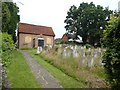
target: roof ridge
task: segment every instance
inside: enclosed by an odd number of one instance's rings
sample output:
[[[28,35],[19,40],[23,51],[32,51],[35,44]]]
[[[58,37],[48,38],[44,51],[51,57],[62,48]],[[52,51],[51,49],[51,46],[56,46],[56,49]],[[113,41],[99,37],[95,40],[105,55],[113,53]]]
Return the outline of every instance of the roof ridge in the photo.
[[[19,23],[19,27],[18,25],[19,29],[19,32],[29,33],[33,33],[36,34],[34,33],[38,34],[42,34],[55,36],[55,34],[52,28],[52,27],[43,26],[31,24],[25,23]]]
[[[49,26],[38,25],[34,24],[24,23],[20,22],[19,24],[24,24],[34,26],[36,26],[42,27],[53,28]]]

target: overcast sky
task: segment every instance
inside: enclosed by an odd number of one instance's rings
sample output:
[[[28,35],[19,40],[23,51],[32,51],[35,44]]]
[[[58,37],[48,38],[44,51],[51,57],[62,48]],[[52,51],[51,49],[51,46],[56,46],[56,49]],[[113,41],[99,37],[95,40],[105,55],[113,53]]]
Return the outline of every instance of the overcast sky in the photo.
[[[92,2],[96,5],[100,5],[104,7],[108,7],[109,5],[109,9],[112,10],[117,10],[118,8],[118,1],[120,0],[12,0],[17,3],[18,8],[19,6],[20,13],[19,11],[20,17],[20,22],[25,23],[33,24],[37,25],[48,26],[52,27],[54,31],[56,36],[55,38],[61,38],[62,36],[66,31],[64,27],[66,24],[65,25],[64,21],[67,15],[67,11],[69,10],[70,6],[74,5],[78,7],[80,4],[80,3],[84,2],[88,2],[88,3]]]

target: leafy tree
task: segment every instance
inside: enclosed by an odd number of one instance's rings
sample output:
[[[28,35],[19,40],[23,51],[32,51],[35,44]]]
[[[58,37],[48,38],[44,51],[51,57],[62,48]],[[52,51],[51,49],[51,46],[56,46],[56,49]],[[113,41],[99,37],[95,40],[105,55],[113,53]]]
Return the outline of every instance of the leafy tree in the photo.
[[[108,10],[108,8],[103,9],[103,7],[99,5],[95,6],[92,1],[90,4],[86,3],[83,2],[83,4],[82,2],[78,8],[74,5],[70,7],[69,12],[68,10],[66,18],[64,22],[66,23],[66,27],[65,25],[66,30],[68,33],[72,33],[76,34],[76,39],[78,34],[79,35],[83,38],[83,40],[84,44],[88,43],[94,45],[95,43],[99,43],[100,41],[101,35],[106,24],[107,24],[107,20],[109,19],[110,13],[112,13],[112,11]]]
[[[15,3],[11,2],[3,2],[2,5],[2,15],[1,14],[0,17],[2,16],[2,33],[0,31],[0,42],[2,42],[2,46],[1,44],[0,47],[3,49],[1,50],[0,51],[1,52],[2,52],[2,58],[3,70],[4,68],[2,75],[3,76],[2,83],[2,87],[6,87],[6,82],[7,84],[6,80],[7,79],[6,77],[7,73],[6,72],[6,68],[10,63],[12,59],[12,52],[14,49],[14,45],[13,43],[15,42],[16,38],[15,32],[17,25],[17,24],[19,21],[19,15],[16,14],[19,12],[18,8]],[[2,37],[2,41],[1,39]],[[14,42],[13,41],[14,39]],[[1,55],[1,53],[0,54]]]
[[[19,15],[16,14],[19,12],[19,8],[17,7],[15,3],[11,2],[3,2],[2,5],[2,32],[8,32],[6,33],[11,34],[14,41],[15,43],[16,37],[15,32],[17,25],[17,24],[19,21]]]
[[[103,61],[105,64],[104,66],[108,77],[107,78],[109,81],[113,89],[117,90],[120,89],[120,13],[119,15],[117,14],[113,15],[112,15],[109,22],[108,23],[108,24],[105,29],[103,33],[104,36],[102,40],[103,42],[102,41],[103,46],[107,48],[105,53],[103,57]]]

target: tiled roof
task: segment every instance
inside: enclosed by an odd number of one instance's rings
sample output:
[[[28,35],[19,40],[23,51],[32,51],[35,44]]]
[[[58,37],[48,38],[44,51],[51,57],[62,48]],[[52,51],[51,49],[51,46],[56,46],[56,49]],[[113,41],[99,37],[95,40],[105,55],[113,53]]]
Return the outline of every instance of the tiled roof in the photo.
[[[29,24],[23,23],[19,23],[18,27],[18,31],[19,33],[23,33],[36,34],[41,34],[51,36],[55,36],[55,35],[51,27],[44,26],[36,25]]]

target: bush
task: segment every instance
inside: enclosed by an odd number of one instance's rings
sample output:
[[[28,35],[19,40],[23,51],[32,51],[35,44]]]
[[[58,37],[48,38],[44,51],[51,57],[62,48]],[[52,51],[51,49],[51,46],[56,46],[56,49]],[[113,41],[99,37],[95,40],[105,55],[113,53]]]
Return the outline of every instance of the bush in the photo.
[[[103,36],[104,34],[102,41],[104,43],[102,43],[105,48],[106,46],[106,51],[103,57],[103,63],[105,63],[105,65],[104,66],[107,74],[107,78],[112,88],[116,90],[117,88],[117,90],[120,89],[120,16],[114,16],[116,15],[112,16],[111,17],[109,23],[108,21],[108,26],[106,26],[106,29],[104,31]]]
[[[0,34],[1,36],[2,34],[2,63],[4,67],[7,67],[9,64],[12,58],[12,51],[14,50],[14,46],[13,41],[11,35],[10,35],[6,33],[4,33]]]
[[[2,65],[3,63],[2,67],[3,65],[2,72],[3,70],[2,75],[2,88],[8,88],[9,84],[8,83],[9,81],[7,79],[7,75],[6,68],[10,63],[12,59],[12,51],[14,50],[14,46],[13,41],[11,35],[10,35],[6,33],[0,33],[0,41],[2,45],[0,45],[0,48],[3,48],[1,49],[2,57],[1,55],[2,59]]]
[[[93,46],[89,44],[85,44],[85,46],[88,50],[88,48],[92,48]]]
[[[63,43],[62,42],[57,42],[54,44],[58,45]]]

